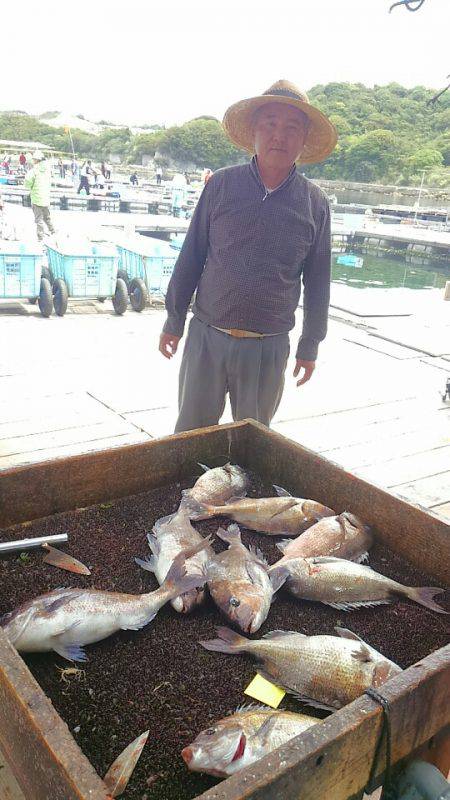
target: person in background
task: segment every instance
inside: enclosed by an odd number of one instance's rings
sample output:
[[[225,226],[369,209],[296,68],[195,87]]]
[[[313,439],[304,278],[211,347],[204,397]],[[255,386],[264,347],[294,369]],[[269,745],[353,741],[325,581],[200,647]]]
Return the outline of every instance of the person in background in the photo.
[[[57,164],[59,171],[60,177],[61,179],[65,179],[65,166],[61,158],[60,157]]]
[[[137,186],[138,184],[138,178],[136,172],[134,172],[130,177],[130,182],[133,186]]]
[[[205,171],[204,178],[204,185],[206,185],[210,179],[212,177],[213,173],[211,169],[207,168]]]
[[[190,185],[190,178],[187,171],[185,171],[184,174],[186,180],[186,184],[189,185]]]
[[[176,432],[217,424],[223,413],[228,393],[234,421],[251,418],[269,426],[281,400],[290,345],[289,332],[294,326],[303,282],[303,329],[295,353],[294,379],[300,375],[297,386],[305,384],[313,375],[319,344],[326,337],[330,286],[331,260],[330,209],[325,192],[298,172],[295,165],[323,161],[334,150],[338,133],[324,114],[310,104],[306,94],[288,81],[280,80],[261,95],[238,102],[227,110],[222,125],[233,143],[253,154],[249,163],[218,170],[207,182],[199,199],[166,293],[167,318],[160,337],[159,350],[165,358],[173,358],[184,331],[186,316],[194,291],[195,301],[179,375],[179,413]]]
[[[101,161],[101,172],[105,180],[106,181],[110,180],[111,176],[111,171],[109,166],[105,161]]]
[[[162,170],[160,166],[158,166],[156,170],[156,179],[157,185],[161,185],[162,179]]]
[[[27,173],[24,184],[30,191],[31,204],[37,229],[37,236],[39,241],[43,240],[45,234],[44,225],[46,226],[50,234],[54,234],[55,230],[50,215],[51,166],[41,151],[37,150],[32,154],[33,165],[32,169]]]
[[[187,192],[186,185],[186,179],[183,173],[177,173],[173,176],[171,189],[172,195],[172,203],[171,210],[173,216],[179,218],[181,215],[183,206],[185,205]]]
[[[27,160],[25,155],[22,151],[19,156],[19,162],[20,166],[24,169],[26,169]]]
[[[80,172],[80,181],[79,186],[77,192],[79,194],[83,188],[88,196],[90,193],[90,189],[89,176],[95,176],[95,173],[92,167],[91,160],[86,160],[82,166]]]

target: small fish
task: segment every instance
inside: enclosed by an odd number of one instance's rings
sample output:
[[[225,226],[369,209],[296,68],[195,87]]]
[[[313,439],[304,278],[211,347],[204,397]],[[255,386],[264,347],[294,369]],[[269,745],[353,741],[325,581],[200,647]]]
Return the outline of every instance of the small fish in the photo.
[[[186,561],[186,574],[197,574],[205,571],[208,560],[213,553],[208,539],[203,539],[191,524],[187,510],[181,507],[177,513],[158,519],[153,528],[153,533],[147,536],[149,545],[153,555],[144,560],[136,558],[135,562],[144,569],[154,573],[161,586],[175,558],[203,542],[204,546]],[[171,600],[171,603],[175,610],[181,613],[188,613],[203,602],[205,597],[204,586],[198,586]]]
[[[272,535],[296,536],[307,527],[314,524],[319,519],[336,514],[333,510],[313,500],[297,498],[293,497],[280,487],[274,486],[279,496],[267,498],[254,498],[237,499],[233,498],[225,504],[221,506],[198,502],[196,512],[192,503],[191,519],[199,520],[219,515],[226,516],[250,529]]]
[[[370,528],[354,515],[348,512],[344,512],[337,516],[331,516],[318,522],[295,539],[282,541],[275,546],[284,554],[282,558],[272,566],[271,570],[291,559],[299,557],[303,558],[330,555],[354,561],[361,561],[366,559],[373,542],[373,536]]]
[[[225,777],[233,774],[250,765],[314,725],[320,723],[320,720],[307,715],[269,709],[264,706],[249,706],[238,710],[233,714],[216,722],[212,726],[201,732],[191,744],[182,750],[181,755],[190,771],[207,773],[219,777]]]
[[[199,642],[205,649],[225,653],[249,653],[258,659],[258,671],[262,676],[284,688],[304,703],[329,710],[338,709],[360,696],[369,687],[378,687],[394,676],[402,672],[401,668],[383,656],[352,632],[343,628],[335,628],[339,636],[321,635],[309,636],[293,631],[274,630],[258,640],[251,640],[227,628],[221,627],[217,629],[218,639]]]
[[[47,552],[42,562],[44,562],[68,571],[79,574],[90,575],[91,571],[81,562],[73,557],[64,552],[45,543],[42,546]]]
[[[137,595],[91,589],[60,588],[26,602],[0,619],[0,626],[11,642],[19,652],[41,652],[54,651],[70,661],[87,661],[83,646],[106,638],[119,630],[138,630],[147,625],[156,615],[161,607],[171,599],[203,583],[205,579],[203,573],[186,575],[185,556],[181,554],[174,561],[161,587],[153,592]],[[205,546],[203,540],[198,549]]]
[[[231,622],[239,626],[244,632],[255,633],[266,619],[275,593],[284,582],[288,574],[288,570],[282,568],[271,581],[267,574],[268,565],[260,551],[249,551],[242,542],[239,527],[233,523],[226,531],[220,527],[216,534],[229,545],[228,550],[213,556],[207,565],[207,582],[210,593],[216,604]]]
[[[436,612],[448,613],[433,601],[433,597],[445,590],[437,587],[407,587],[378,573],[369,567],[343,559],[326,556],[306,559],[298,558],[286,562],[282,568],[284,578],[286,569],[290,571],[286,586],[291,593],[298,598],[317,601],[345,611],[365,606],[373,606],[392,602],[397,597],[406,597]],[[271,575],[277,575],[277,570],[273,570]]]
[[[149,729],[130,743],[115,760],[108,770],[103,780],[107,787],[111,797],[115,798],[121,795],[125,790],[142,752],[147,740],[149,733]]]
[[[180,506],[187,509],[196,508],[198,503],[210,503],[217,504],[225,502],[231,498],[242,497],[246,495],[250,482],[246,472],[239,466],[228,463],[222,467],[212,468],[199,464],[206,472],[198,478],[193,488],[182,490],[182,500]]]

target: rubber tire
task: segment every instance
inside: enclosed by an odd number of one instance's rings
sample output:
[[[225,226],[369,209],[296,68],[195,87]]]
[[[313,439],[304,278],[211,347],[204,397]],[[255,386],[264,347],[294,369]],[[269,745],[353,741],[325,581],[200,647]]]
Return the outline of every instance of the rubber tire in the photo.
[[[42,278],[46,278],[50,283],[52,285],[53,285],[54,279],[51,269],[48,267],[42,267],[41,276]]]
[[[30,304],[35,305],[38,300],[38,297],[31,297],[33,298],[28,298],[29,305]]]
[[[57,315],[62,317],[66,313],[68,302],[68,293],[67,286],[64,280],[59,278],[54,281],[53,286],[53,296],[54,308]]]
[[[122,278],[118,278],[116,284],[116,288],[114,296],[112,297],[112,301],[115,313],[118,315],[123,315],[127,309],[128,303],[128,294],[127,287],[125,282]]]
[[[107,297],[98,297],[97,300],[98,302],[103,303],[105,302],[106,298]]]
[[[130,280],[128,275],[126,271],[125,270],[119,269],[117,275],[117,279],[119,279],[123,280],[127,288],[127,292],[129,293],[130,284]]]
[[[48,318],[52,314],[53,308],[53,303],[52,288],[50,282],[45,278],[41,278],[40,290],[40,294],[38,299],[38,303],[41,314],[43,317]]]
[[[129,289],[130,296],[130,300],[133,310],[137,312],[141,312],[149,302],[149,297],[147,288],[145,283],[141,278],[136,278],[131,281]]]

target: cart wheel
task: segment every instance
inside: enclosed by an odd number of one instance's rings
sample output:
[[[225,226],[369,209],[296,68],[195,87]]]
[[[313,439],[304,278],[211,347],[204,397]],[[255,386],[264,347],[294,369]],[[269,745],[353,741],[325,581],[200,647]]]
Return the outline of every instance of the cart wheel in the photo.
[[[127,287],[125,282],[122,278],[118,278],[116,284],[116,288],[115,293],[112,299],[113,306],[116,314],[120,315],[124,314],[127,308],[128,302],[128,294]]]
[[[33,298],[28,298],[28,302],[33,305],[37,303],[38,297],[31,297]]]
[[[123,280],[126,285],[127,289],[128,294],[129,293],[130,281],[129,277],[126,271],[121,269],[119,269],[117,273],[117,278]]]
[[[63,317],[66,312],[68,303],[68,292],[66,284],[63,279],[57,278],[53,285],[54,305],[56,314]]]
[[[98,302],[103,303],[105,302],[106,298],[107,297],[98,297],[97,300]]]
[[[147,287],[143,280],[139,278],[136,278],[131,281],[129,289],[130,293],[130,299],[132,307],[136,312],[141,312],[148,303],[149,299]]]
[[[40,286],[40,294],[38,300],[39,308],[41,313],[43,317],[48,318],[51,314],[53,310],[53,305],[52,288],[50,283],[47,278],[42,278]]]

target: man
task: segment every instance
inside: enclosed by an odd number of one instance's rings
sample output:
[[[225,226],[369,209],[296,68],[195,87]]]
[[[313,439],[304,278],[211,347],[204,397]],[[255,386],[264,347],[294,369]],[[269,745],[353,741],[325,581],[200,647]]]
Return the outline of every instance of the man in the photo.
[[[90,188],[89,177],[90,175],[95,176],[95,173],[91,165],[91,159],[84,162],[80,171],[80,183],[78,188],[77,193],[79,193],[84,189],[87,195],[90,195]]]
[[[289,332],[293,327],[303,279],[304,291],[303,331],[296,352],[295,378],[302,372],[297,387],[307,382],[313,373],[319,344],[326,336],[330,280],[330,211],[324,192],[295,171],[295,162],[311,163],[325,159],[333,150],[338,137],[332,123],[317,109],[310,105],[307,96],[288,81],[278,81],[260,96],[236,103],[227,110],[222,124],[233,142],[255,154],[251,163],[220,170],[212,175],[202,193],[169,284],[166,300],[168,316],[161,335],[159,349],[166,358],[174,356],[183,333],[187,310],[194,291],[196,298],[180,371],[178,432],[217,423],[222,415],[228,392],[234,420],[250,417],[269,425],[281,399],[289,348]]]
[[[157,185],[161,185],[162,179],[162,171],[161,167],[158,166],[156,170],[156,177]]]
[[[50,215],[50,199],[51,177],[51,169],[50,162],[46,161],[44,155],[41,151],[37,150],[32,154],[33,166],[25,178],[24,184],[30,191],[31,204],[37,229],[37,236],[39,241],[42,241],[45,233],[44,228],[44,223],[50,234],[54,234],[55,230]]]

